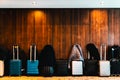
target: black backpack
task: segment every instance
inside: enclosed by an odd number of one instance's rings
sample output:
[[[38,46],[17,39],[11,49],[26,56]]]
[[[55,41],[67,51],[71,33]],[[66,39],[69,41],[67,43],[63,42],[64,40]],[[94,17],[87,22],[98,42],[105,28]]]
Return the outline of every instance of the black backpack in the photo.
[[[111,59],[116,59],[120,60],[120,47],[118,45],[114,45],[108,48],[108,57],[109,61]]]
[[[46,45],[43,49],[39,55],[39,69],[40,75],[47,76],[52,76],[54,74],[55,70],[56,61],[55,56],[54,48],[50,45]]]
[[[100,60],[100,57],[99,52],[95,45],[92,43],[90,43],[86,45],[86,48],[90,55],[90,59],[99,60]]]

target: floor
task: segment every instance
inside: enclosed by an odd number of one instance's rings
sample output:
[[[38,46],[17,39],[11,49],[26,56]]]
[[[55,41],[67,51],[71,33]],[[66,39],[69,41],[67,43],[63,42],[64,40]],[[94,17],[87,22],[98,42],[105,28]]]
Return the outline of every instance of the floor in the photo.
[[[39,77],[35,76],[18,76],[20,77],[16,76],[18,77],[4,76],[6,77],[1,77],[0,80],[120,80],[120,76],[114,77],[101,77],[95,76],[97,77],[93,76],[70,76],[64,77],[66,76],[62,77],[54,77],[56,76],[52,77],[45,77],[37,76]]]

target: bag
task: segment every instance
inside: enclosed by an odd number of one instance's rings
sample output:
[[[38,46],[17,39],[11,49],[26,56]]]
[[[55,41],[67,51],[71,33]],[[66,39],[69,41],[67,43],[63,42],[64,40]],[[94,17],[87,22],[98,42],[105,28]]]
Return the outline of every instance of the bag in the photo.
[[[85,63],[84,70],[84,75],[89,76],[97,76],[99,73],[99,67],[98,62],[99,58],[99,54],[98,50],[93,43],[90,43],[86,45],[86,48],[88,52],[87,56],[88,58],[83,62]]]
[[[17,46],[13,46],[13,58],[14,59],[10,60],[10,75],[12,76],[16,76],[21,75],[21,66],[22,68],[21,63],[22,63],[20,59],[19,58],[19,47]],[[17,58],[15,60],[15,49],[17,49]]]
[[[54,73],[56,64],[55,53],[53,47],[50,45],[46,45],[43,49],[39,55],[39,69],[40,75],[47,76],[52,76]]]
[[[100,57],[99,66],[99,70],[100,74],[98,75],[103,76],[110,76],[110,61],[106,60],[106,45],[104,44],[102,44],[100,48]],[[102,55],[103,51],[104,51],[104,59],[102,59]],[[104,50],[103,49],[104,47]]]
[[[120,59],[120,47],[118,45],[114,45],[108,48],[108,59],[110,60],[113,59],[111,60],[116,59]]]
[[[95,45],[93,43],[88,43],[90,44],[87,44],[86,48],[88,52],[89,50],[90,55],[90,59],[99,60],[100,60],[100,57],[99,52]]]
[[[83,54],[82,50],[79,44],[77,44],[73,45],[73,47],[71,53],[69,57],[68,65],[68,69],[72,68],[70,66],[70,65],[73,60],[79,60],[84,61]]]
[[[8,76],[9,74],[9,68],[10,56],[8,50],[8,49],[1,45],[0,46],[0,58],[1,64],[0,62],[1,69],[0,67],[1,71],[0,69],[1,73],[1,75],[0,76],[5,75],[3,76]],[[4,70],[4,71],[3,72],[3,70]]]
[[[64,60],[60,59],[62,60],[56,60],[56,64],[55,75],[58,76],[67,76],[68,74],[68,60]]]
[[[38,66],[39,62],[40,61],[36,60],[36,45],[31,45],[30,48],[30,60],[27,60],[27,74],[30,75],[38,75],[39,73]],[[34,60],[32,60],[32,47],[34,47]]]
[[[72,75],[83,75],[83,60],[84,62],[83,54],[82,50],[79,44],[75,44],[72,49],[71,56],[70,54],[68,66],[70,73],[72,73]]]

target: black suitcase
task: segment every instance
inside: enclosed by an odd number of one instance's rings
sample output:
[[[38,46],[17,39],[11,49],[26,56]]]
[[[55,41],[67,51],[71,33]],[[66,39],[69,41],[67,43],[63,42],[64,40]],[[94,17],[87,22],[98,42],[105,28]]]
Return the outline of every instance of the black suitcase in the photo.
[[[112,61],[114,60],[110,61],[111,69],[110,67],[111,71],[111,75],[114,76],[120,75],[120,61],[118,60]]]
[[[99,69],[98,60],[92,60],[86,59],[88,60],[85,60],[84,73],[84,75],[89,76],[95,76],[99,75]]]
[[[111,67],[110,70],[111,68],[111,76],[115,76],[120,75],[120,59],[119,61],[120,55],[120,47],[118,45],[114,45],[110,47],[108,53],[109,51],[109,56],[108,54],[109,58]]]
[[[68,60],[56,60],[56,68],[55,75],[58,76],[67,76],[68,74]]]

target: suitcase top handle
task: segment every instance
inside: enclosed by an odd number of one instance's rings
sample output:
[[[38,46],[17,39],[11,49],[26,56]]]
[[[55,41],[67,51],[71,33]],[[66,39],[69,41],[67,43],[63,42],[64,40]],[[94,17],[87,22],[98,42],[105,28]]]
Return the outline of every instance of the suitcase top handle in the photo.
[[[107,60],[106,59],[106,44],[102,44],[100,47],[100,60]],[[104,51],[104,59],[102,57]]]
[[[17,49],[17,58],[16,58],[18,61],[19,57],[19,46],[13,46],[13,60],[15,60],[15,49]]]
[[[30,61],[32,61],[32,48],[34,48],[34,60],[36,60],[36,45],[31,45],[30,48]]]

